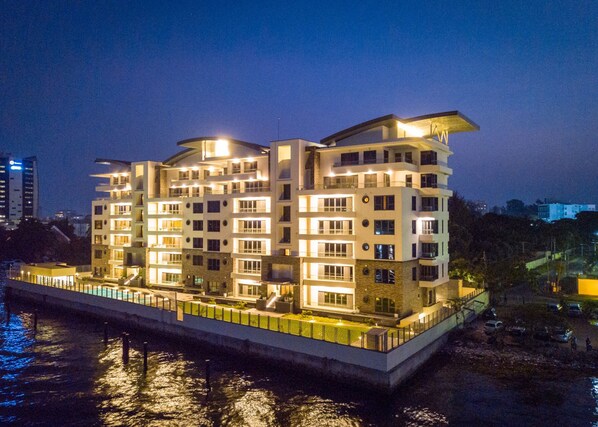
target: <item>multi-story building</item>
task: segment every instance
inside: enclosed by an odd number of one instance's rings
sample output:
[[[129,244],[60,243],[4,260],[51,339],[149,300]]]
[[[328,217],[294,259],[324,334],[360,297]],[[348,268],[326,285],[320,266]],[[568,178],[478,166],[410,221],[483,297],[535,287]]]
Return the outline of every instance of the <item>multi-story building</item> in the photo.
[[[553,222],[562,219],[574,219],[578,213],[586,211],[595,211],[597,207],[593,204],[574,204],[554,203],[538,204],[538,217],[547,222]]]
[[[316,142],[299,139],[273,141],[269,147],[236,140],[207,137],[184,140],[177,144],[186,149],[162,162],[97,161],[112,166],[108,173],[95,175],[110,180],[96,187],[108,196],[93,202],[92,241],[92,266],[95,274],[117,278],[140,279],[149,286],[196,287],[211,294],[251,300],[263,296],[291,294],[299,309],[407,315],[449,296],[448,261],[448,179],[452,172],[447,164],[449,155],[448,136],[452,133],[477,130],[478,126],[457,111],[403,119],[390,115],[359,124]]]
[[[22,218],[33,218],[38,217],[39,202],[38,183],[37,161],[36,157],[30,157],[19,159],[7,154],[0,153],[0,223],[17,224]]]

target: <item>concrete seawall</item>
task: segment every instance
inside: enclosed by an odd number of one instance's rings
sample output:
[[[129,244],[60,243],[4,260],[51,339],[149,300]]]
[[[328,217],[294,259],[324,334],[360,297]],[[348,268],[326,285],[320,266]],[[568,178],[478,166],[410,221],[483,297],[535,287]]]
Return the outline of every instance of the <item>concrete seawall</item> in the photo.
[[[181,318],[176,312],[88,294],[8,279],[7,288],[12,296],[24,298],[46,305],[64,308],[125,323],[132,326],[172,337],[178,337],[208,343],[216,347],[267,360],[289,367],[306,370],[342,382],[374,389],[389,393],[410,376],[446,342],[448,332],[457,326],[457,315],[451,316],[425,332],[388,352],[381,352],[327,342],[201,317],[185,315]],[[487,292],[475,297],[482,304],[476,304],[480,309],[489,302]]]

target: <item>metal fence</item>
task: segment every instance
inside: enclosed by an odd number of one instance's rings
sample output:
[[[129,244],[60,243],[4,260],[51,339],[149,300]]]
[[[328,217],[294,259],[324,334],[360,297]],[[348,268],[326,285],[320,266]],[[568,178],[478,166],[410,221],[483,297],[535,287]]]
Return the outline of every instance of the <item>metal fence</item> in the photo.
[[[267,330],[276,333],[281,333],[353,347],[382,352],[389,352],[432,328],[456,313],[454,308],[444,307],[411,323],[404,327],[388,328],[377,337],[368,336],[367,332],[373,328],[368,325],[359,326],[343,324],[342,320],[334,319],[335,323],[328,323],[315,320],[305,315],[305,319],[289,318],[254,312],[244,309],[229,307],[197,301],[179,301],[154,293],[118,288],[111,286],[84,283],[80,281],[73,282],[42,277],[30,276],[32,277],[14,277],[15,280],[76,292],[83,293],[168,311],[176,311],[182,315],[193,316]],[[462,298],[468,302],[482,293],[484,289],[478,289]]]

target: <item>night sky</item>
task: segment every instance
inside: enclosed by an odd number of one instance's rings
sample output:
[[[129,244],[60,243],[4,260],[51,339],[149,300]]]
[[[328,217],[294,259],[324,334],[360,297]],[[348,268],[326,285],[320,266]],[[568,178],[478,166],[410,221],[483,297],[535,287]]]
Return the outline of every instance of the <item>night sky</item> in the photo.
[[[0,150],[18,155],[39,157],[43,215],[50,215],[60,208],[89,212],[97,180],[88,175],[103,169],[92,162],[97,157],[131,160],[163,160],[177,151],[176,141],[197,136],[220,135],[263,144],[277,138],[277,117],[282,138],[301,137],[315,141],[347,127],[389,113],[404,117],[458,109],[482,127],[478,133],[452,135],[450,145],[453,150],[451,187],[467,198],[486,200],[489,205],[503,205],[508,199],[518,198],[530,203],[544,196],[574,202],[598,202],[598,154],[595,146],[598,127],[598,1],[539,2],[495,1],[457,2],[309,2],[186,2],[6,1],[0,3]]]

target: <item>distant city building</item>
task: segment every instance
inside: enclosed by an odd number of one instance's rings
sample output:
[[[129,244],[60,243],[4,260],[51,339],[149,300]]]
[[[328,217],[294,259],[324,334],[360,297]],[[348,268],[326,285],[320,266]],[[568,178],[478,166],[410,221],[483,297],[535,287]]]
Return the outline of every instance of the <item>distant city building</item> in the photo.
[[[297,308],[342,312],[357,312],[404,316],[458,295],[458,288],[448,277],[448,200],[452,194],[447,185],[452,171],[447,165],[451,152],[448,146],[448,134],[477,130],[478,126],[456,111],[404,119],[388,115],[345,129],[317,142],[295,139],[272,142],[269,147],[236,140],[207,137],[184,140],[177,144],[184,149],[163,162],[102,160],[96,162],[110,166],[108,171],[93,176],[105,179],[95,188],[109,195],[92,202],[92,266],[94,274],[132,282],[141,279],[149,286],[194,287],[209,294],[253,301],[261,297],[277,298],[292,295]]]
[[[0,223],[17,224],[22,218],[34,218],[38,217],[39,205],[38,182],[37,161],[36,157],[16,158],[8,154],[0,153]]]
[[[575,204],[553,203],[546,204],[542,204],[538,206],[538,212],[539,218],[547,222],[553,222],[562,219],[574,219],[578,213],[585,211],[595,211],[597,207],[593,204]]]
[[[60,220],[63,219],[71,219],[75,217],[80,216],[73,210],[58,210],[54,215],[54,219]]]
[[[481,200],[474,200],[470,201],[466,201],[467,205],[472,212],[480,215],[484,215],[489,212],[488,211],[488,207],[486,202]]]
[[[54,215],[53,220],[62,220],[66,219],[71,226],[73,226],[73,234],[79,237],[83,237],[87,236],[90,227],[91,221],[91,216],[89,215],[80,214],[73,210],[58,210]]]

